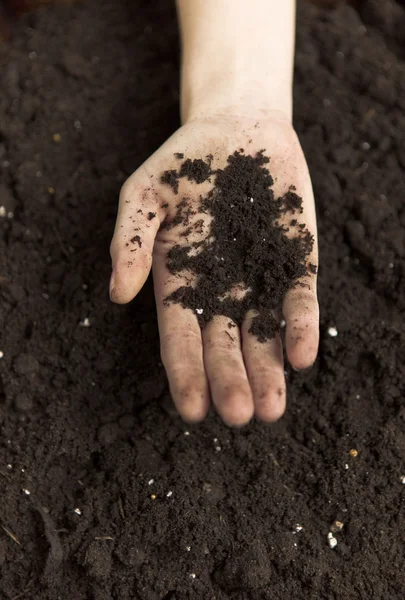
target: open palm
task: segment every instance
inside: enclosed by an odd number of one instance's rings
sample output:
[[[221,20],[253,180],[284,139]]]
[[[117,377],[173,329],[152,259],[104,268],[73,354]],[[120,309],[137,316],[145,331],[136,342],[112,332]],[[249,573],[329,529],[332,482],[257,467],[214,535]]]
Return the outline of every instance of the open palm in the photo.
[[[288,121],[278,116],[269,116],[260,121],[222,116],[187,123],[172,136],[129,178],[122,188],[116,225],[111,247],[113,270],[110,286],[111,299],[119,304],[131,301],[144,285],[153,263],[153,274],[160,335],[162,360],[166,370],[173,399],[181,415],[188,421],[199,421],[206,415],[211,402],[226,423],[236,426],[244,425],[255,415],[263,421],[275,421],[285,411],[286,395],[281,336],[261,344],[249,331],[252,315],[248,314],[240,330],[235,328],[229,337],[228,318],[217,316],[201,331],[196,314],[178,304],[163,301],[182,284],[178,277],[171,274],[167,267],[167,254],[174,245],[183,244],[180,227],[161,227],[176,216],[178,200],[185,196],[197,207],[201,195],[210,188],[207,182],[198,186],[182,179],[178,195],[160,180],[164,171],[179,168],[178,152],[189,158],[203,158],[213,154],[212,169],[223,168],[229,155],[241,148],[251,156],[263,149],[271,160],[270,169],[275,182],[274,188],[275,196],[282,196],[293,184],[303,199],[303,220],[315,237],[314,250],[308,261],[317,265],[316,221],[313,193],[305,158],[295,132]],[[315,274],[308,273],[303,286],[295,286],[286,294],[281,311],[286,322],[285,344],[288,360],[295,369],[311,367],[316,358],[319,335],[319,320]]]

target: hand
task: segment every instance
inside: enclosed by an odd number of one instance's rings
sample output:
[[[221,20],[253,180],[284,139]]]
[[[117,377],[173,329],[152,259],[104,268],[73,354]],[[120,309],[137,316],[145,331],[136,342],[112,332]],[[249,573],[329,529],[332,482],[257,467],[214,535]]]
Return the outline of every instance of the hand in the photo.
[[[173,399],[180,414],[188,421],[198,421],[204,418],[212,401],[217,411],[228,425],[239,426],[246,423],[254,416],[268,422],[277,420],[285,410],[286,396],[282,346],[280,335],[262,344],[249,333],[251,318],[249,314],[240,330],[234,328],[229,338],[226,317],[216,317],[202,332],[194,312],[172,303],[164,303],[164,299],[181,285],[179,278],[171,275],[167,268],[167,254],[174,245],[182,243],[181,227],[161,228],[162,223],[173,218],[176,213],[176,206],[185,194],[197,205],[208,184],[197,185],[182,179],[178,196],[169,186],[161,183],[160,178],[164,171],[180,167],[175,153],[184,153],[185,158],[203,158],[212,153],[214,157],[212,168],[224,167],[228,156],[241,147],[252,156],[262,149],[271,158],[269,169],[275,181],[275,197],[281,196],[294,184],[303,200],[302,220],[315,237],[314,250],[308,262],[318,265],[314,199],[308,169],[300,144],[289,120],[280,113],[266,113],[258,119],[220,115],[186,123],[127,180],[121,191],[118,215],[111,250],[113,271],[110,286],[111,299],[118,303],[126,303],[132,300],[145,283],[153,263],[153,274],[160,335],[162,360],[166,370]],[[319,336],[319,314],[316,293],[316,274],[307,274],[305,285],[292,288],[285,297],[282,310],[286,325],[285,341],[287,358],[294,369],[304,369],[311,366],[316,359]]]

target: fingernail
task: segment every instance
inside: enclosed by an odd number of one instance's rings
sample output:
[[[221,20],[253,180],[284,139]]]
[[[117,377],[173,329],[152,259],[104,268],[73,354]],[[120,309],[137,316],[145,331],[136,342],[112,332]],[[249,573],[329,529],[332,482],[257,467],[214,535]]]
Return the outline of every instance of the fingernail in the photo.
[[[115,277],[115,270],[113,270],[110,278],[109,289],[109,291],[110,299],[113,300],[114,291]]]

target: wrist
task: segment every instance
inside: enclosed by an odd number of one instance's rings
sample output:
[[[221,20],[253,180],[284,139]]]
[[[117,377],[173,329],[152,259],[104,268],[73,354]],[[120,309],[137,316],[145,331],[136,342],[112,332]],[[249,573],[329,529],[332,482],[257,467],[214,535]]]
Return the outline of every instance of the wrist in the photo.
[[[230,0],[177,0],[182,34],[182,118],[184,122],[230,110],[235,114],[251,115],[269,111],[279,111],[292,121],[292,87],[295,29],[295,0]]]
[[[181,93],[181,115],[183,124],[197,119],[213,117],[235,115],[259,120],[269,116],[277,116],[281,119],[292,122],[292,81],[288,78],[268,77],[268,81],[264,81],[257,78],[235,76],[231,73],[211,73],[205,80],[201,78],[197,81],[191,81],[183,75],[183,81]]]

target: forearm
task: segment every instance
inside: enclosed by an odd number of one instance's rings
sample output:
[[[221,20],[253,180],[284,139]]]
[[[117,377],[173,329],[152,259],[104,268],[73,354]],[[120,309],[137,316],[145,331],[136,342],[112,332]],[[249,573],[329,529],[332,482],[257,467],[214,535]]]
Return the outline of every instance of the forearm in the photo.
[[[254,116],[266,111],[278,111],[288,118],[292,119],[292,86],[295,34],[295,0],[177,0],[183,47],[181,96],[183,122],[203,116],[230,112]]]

